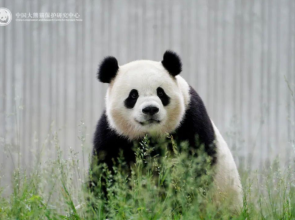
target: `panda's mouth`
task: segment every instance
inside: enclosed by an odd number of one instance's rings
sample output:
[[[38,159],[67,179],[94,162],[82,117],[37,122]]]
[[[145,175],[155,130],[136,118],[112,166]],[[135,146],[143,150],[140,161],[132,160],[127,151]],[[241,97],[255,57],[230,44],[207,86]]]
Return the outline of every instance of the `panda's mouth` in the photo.
[[[152,118],[150,119],[149,119],[145,121],[141,122],[142,121],[135,120],[136,122],[143,126],[148,125],[154,124],[158,124],[162,121],[158,120]]]

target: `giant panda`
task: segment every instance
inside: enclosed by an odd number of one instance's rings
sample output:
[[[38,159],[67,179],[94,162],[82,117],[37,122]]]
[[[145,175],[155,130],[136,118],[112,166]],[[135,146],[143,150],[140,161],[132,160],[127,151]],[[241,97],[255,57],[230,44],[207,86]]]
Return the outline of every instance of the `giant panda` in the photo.
[[[121,150],[127,163],[132,163],[135,159],[133,148],[134,141],[139,141],[147,134],[154,137],[159,137],[164,136],[168,133],[173,133],[175,140],[188,142],[190,146],[196,147],[196,135],[205,147],[205,151],[212,159],[212,166],[214,166],[214,171],[213,184],[216,191],[216,202],[222,202],[227,195],[231,195],[230,199],[232,207],[239,210],[242,206],[242,188],[237,168],[232,155],[225,141],[217,128],[208,115],[206,109],[202,100],[196,91],[179,75],[182,70],[182,65],[179,56],[174,52],[170,51],[166,51],[161,62],[146,60],[138,60],[119,66],[115,57],[106,57],[101,63],[98,72],[98,78],[100,82],[109,84],[106,96],[106,108],[101,117],[97,125],[94,137],[93,157],[99,158],[97,160],[93,160],[92,163],[104,163],[110,168],[112,168],[114,159],[118,157]],[[97,164],[91,164],[92,167]]]

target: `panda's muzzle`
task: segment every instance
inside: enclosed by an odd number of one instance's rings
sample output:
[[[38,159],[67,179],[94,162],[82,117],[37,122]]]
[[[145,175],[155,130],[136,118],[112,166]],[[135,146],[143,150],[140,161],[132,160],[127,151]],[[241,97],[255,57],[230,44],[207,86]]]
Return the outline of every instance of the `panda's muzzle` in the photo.
[[[144,119],[139,121],[140,120],[137,120],[135,121],[143,126],[145,125],[158,124],[162,121],[158,120],[158,116],[157,113],[159,112],[159,108],[157,106],[153,105],[149,105],[142,108],[142,112],[144,117]]]
[[[159,108],[154,106],[147,106],[142,109],[142,113],[143,113],[145,117],[144,116],[145,120],[143,121],[138,121],[136,120],[138,123],[144,126],[145,125],[155,124],[159,124],[160,122],[161,121],[157,119],[156,114],[157,113],[159,112]]]

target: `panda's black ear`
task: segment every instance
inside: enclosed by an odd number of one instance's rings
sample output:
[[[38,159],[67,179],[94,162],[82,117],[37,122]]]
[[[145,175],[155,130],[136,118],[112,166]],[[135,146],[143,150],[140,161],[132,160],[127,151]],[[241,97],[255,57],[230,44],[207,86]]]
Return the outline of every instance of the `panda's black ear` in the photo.
[[[182,70],[182,65],[181,61],[179,57],[175,52],[169,50],[164,53],[162,63],[166,70],[173,76],[175,76],[179,74]]]
[[[104,83],[110,83],[113,78],[115,78],[115,77],[117,73],[119,68],[117,60],[115,57],[106,57],[101,63],[99,67],[98,73],[98,77],[99,81],[103,82]]]

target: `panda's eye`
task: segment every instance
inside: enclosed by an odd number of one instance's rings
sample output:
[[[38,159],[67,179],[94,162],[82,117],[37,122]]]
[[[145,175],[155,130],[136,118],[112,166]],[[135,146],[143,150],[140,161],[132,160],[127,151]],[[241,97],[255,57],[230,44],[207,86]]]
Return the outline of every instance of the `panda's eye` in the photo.
[[[164,88],[158,87],[157,90],[157,94],[158,96],[161,100],[164,106],[167,106],[168,105],[170,101],[170,97],[167,95],[163,89]]]
[[[138,94],[137,90],[132,90],[130,94],[130,98],[135,99],[137,99],[138,98]]]
[[[134,107],[137,101],[139,94],[138,96],[138,91],[136,89],[132,89],[129,94],[127,98],[125,99],[124,103],[126,108],[131,109]]]
[[[164,91],[160,86],[157,90],[157,96],[158,94],[159,98],[163,98],[165,96],[165,92]]]
[[[138,98],[137,97],[137,95],[138,94],[135,93],[131,94],[131,98],[134,99]]]
[[[159,90],[161,91],[158,91],[158,95],[159,97],[163,97],[164,95],[163,91]]]

